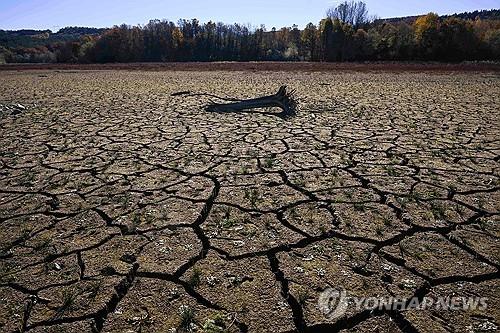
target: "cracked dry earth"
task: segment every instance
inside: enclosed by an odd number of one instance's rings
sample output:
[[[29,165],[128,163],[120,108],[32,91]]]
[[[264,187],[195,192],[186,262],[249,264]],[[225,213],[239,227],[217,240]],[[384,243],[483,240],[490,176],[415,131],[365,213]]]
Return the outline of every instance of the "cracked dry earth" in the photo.
[[[490,332],[500,327],[499,233],[500,79],[496,73],[364,73],[208,72],[46,71],[42,72],[1,72],[0,104],[26,106],[21,113],[0,115],[0,332],[61,332],[294,332]],[[328,320],[317,307],[318,296],[328,286],[345,288],[349,296],[413,297],[468,296],[487,297],[487,309],[447,311],[437,309],[369,310],[349,306],[344,316]],[[203,110],[212,97],[170,94],[177,92],[207,93],[234,98],[248,98],[274,93],[282,83],[294,88],[301,99],[301,109],[296,117],[285,120],[263,113],[210,113]]]

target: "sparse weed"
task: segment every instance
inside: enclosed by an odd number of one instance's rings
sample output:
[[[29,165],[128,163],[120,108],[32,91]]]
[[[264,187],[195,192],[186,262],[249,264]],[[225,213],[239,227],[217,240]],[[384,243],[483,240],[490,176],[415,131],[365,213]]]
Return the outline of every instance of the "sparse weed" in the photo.
[[[226,331],[225,317],[221,313],[217,313],[211,318],[206,320],[203,326],[202,327],[204,333],[225,333]]]
[[[257,204],[261,199],[259,191],[256,189],[245,189],[245,198],[249,200],[250,202],[252,207],[255,208]]]
[[[418,249],[414,251],[411,254],[413,257],[421,261],[423,261],[425,259],[426,255],[424,251]]]
[[[266,159],[265,157],[264,164],[266,168],[271,168],[273,167],[275,163],[275,159],[272,157],[267,157]]]
[[[431,211],[433,215],[436,219],[440,220],[444,219],[446,211],[446,209],[441,203],[434,201],[432,201],[431,204]]]
[[[358,202],[360,203],[355,203],[354,205],[354,209],[357,211],[364,212],[366,209],[364,203]]]
[[[304,187],[306,184],[304,177],[302,175],[295,180],[295,184],[300,187]]]
[[[135,233],[137,229],[137,228],[141,223],[141,218],[140,214],[134,213],[133,213],[130,224],[128,227],[128,232],[131,233]]]
[[[297,300],[300,305],[303,306],[304,306],[308,299],[310,299],[311,296],[310,296],[308,291],[306,289],[302,289],[302,287],[298,292],[297,296]]]
[[[408,199],[411,201],[418,202],[422,200],[422,195],[419,191],[415,190],[413,190],[409,195]]]
[[[194,267],[192,272],[187,282],[191,287],[195,287],[199,286],[201,282],[202,270],[198,267]]]
[[[145,224],[149,224],[148,225],[153,223],[155,219],[154,215],[150,212],[149,212],[145,214],[144,220]]]
[[[103,284],[102,280],[97,280],[99,281],[95,281],[85,290],[89,293],[88,297],[91,299],[94,299],[102,288]]]
[[[78,295],[77,291],[75,289],[71,288],[69,289],[65,289],[62,294],[62,302],[60,306],[57,310],[56,313],[56,317],[60,317],[61,316],[65,313],[73,309],[74,306],[76,302]]]
[[[398,173],[396,169],[392,166],[386,166],[386,168],[385,168],[388,175],[392,177],[397,176],[398,176]]]
[[[223,214],[223,218],[228,219],[229,219],[232,211],[232,208],[228,206],[224,206],[220,208],[220,210]]]
[[[384,225],[387,227],[390,227],[392,224],[392,219],[388,218],[390,217],[384,216],[383,216],[382,220]]]
[[[483,209],[484,209],[486,204],[486,200],[482,197],[479,197],[478,202],[477,200],[478,204],[478,208]]]
[[[225,229],[231,228],[237,224],[237,221],[234,219],[228,218],[224,218],[221,222],[222,229],[223,228],[227,228]]]
[[[355,254],[353,249],[350,247],[346,247],[346,249],[345,250],[347,255],[350,260],[353,260],[355,258]]]
[[[243,165],[240,169],[240,173],[244,175],[248,174],[249,170],[249,167],[247,165]]]
[[[179,327],[182,329],[189,330],[194,322],[195,317],[195,313],[193,309],[189,306],[187,305],[183,305],[179,308],[180,314],[180,320]]]
[[[30,237],[32,230],[31,228],[25,227],[23,226],[21,230],[21,234],[20,235],[19,240],[23,243],[30,238]]]
[[[488,220],[484,218],[480,218],[479,220],[478,218],[478,223],[480,228],[482,229],[480,230],[486,231],[486,230],[488,226]]]
[[[227,206],[225,206],[220,209],[223,214],[223,216],[219,223],[219,226],[222,228],[230,228],[237,224],[237,221],[231,217],[232,208]]]
[[[36,251],[40,251],[48,247],[52,240],[49,236],[43,236],[33,245],[33,249]]]

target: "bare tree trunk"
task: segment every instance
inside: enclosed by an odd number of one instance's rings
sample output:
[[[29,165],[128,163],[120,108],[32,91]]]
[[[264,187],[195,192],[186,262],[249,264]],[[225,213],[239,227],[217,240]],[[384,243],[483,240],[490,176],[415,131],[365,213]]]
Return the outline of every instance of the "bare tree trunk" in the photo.
[[[286,92],[286,86],[281,86],[276,94],[253,99],[243,100],[239,102],[234,102],[225,104],[213,103],[207,106],[207,111],[216,112],[234,112],[256,108],[277,107],[281,108],[283,111],[277,115],[284,118],[296,115],[298,107],[298,102],[294,95],[294,91]]]

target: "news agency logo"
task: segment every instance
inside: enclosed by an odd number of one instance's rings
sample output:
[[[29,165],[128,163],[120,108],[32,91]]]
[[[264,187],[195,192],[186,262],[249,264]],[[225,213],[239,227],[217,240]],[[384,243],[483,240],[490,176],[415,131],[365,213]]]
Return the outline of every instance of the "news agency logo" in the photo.
[[[335,288],[329,287],[320,294],[318,301],[318,306],[320,310],[325,317],[330,320],[338,318],[344,315],[347,310],[348,306],[347,292],[343,287]]]
[[[426,296],[422,298],[414,297],[362,297],[348,296],[346,290],[342,286],[335,288],[329,287],[320,294],[318,300],[318,308],[325,317],[330,320],[336,319],[343,316],[350,307],[357,311],[368,310],[384,310],[403,311],[412,309],[415,310],[426,310],[430,309],[444,311],[456,311],[460,310],[465,311],[483,310],[487,309],[487,303],[488,299],[484,297],[443,296],[435,297]]]

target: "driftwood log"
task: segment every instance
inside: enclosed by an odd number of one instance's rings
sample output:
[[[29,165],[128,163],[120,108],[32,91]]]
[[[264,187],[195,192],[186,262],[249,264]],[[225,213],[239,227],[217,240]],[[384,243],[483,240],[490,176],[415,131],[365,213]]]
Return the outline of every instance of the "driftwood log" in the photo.
[[[243,100],[237,102],[225,103],[213,103],[207,106],[205,110],[212,112],[235,112],[258,108],[277,107],[282,109],[282,113],[275,113],[275,115],[284,118],[295,116],[298,108],[298,102],[294,95],[294,90],[287,92],[286,86],[281,86],[276,94],[253,99]]]

